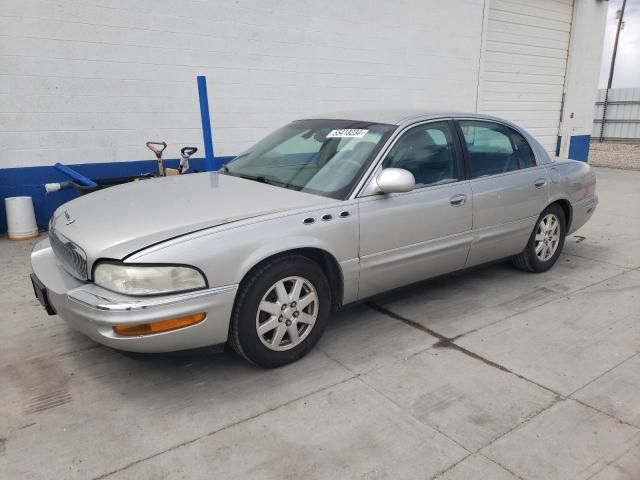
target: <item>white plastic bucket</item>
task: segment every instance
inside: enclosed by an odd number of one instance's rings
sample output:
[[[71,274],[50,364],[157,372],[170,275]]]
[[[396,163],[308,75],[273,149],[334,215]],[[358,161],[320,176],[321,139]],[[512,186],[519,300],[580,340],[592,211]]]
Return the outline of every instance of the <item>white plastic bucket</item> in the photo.
[[[8,233],[9,239],[16,240],[22,240],[34,238],[38,236],[38,228],[36,222],[32,198],[28,196],[13,197],[5,198],[5,205],[8,229]]]

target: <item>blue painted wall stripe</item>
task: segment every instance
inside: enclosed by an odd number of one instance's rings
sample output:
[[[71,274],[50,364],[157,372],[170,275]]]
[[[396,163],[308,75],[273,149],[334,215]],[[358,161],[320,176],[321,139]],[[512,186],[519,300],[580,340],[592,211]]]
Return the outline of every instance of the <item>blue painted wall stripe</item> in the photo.
[[[205,152],[205,163],[208,171],[217,170],[214,154],[211,125],[207,87],[205,76],[198,76],[197,79],[202,129],[203,133],[203,140]]]

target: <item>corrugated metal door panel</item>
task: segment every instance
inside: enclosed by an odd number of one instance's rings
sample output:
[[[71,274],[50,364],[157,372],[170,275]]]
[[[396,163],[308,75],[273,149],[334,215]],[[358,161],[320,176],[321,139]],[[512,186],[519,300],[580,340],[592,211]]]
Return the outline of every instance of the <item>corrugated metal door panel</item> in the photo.
[[[503,4],[507,3],[512,4],[516,4],[530,15],[539,16],[543,16],[545,13],[552,12],[571,15],[571,12],[573,4],[572,0],[561,0],[545,2],[531,2],[531,0],[492,0],[492,2],[498,9]]]
[[[554,153],[557,140],[572,20],[573,0],[539,0],[533,3],[527,0],[490,0],[487,22],[486,45],[481,76],[478,103],[478,111],[494,114],[512,120],[525,128],[537,138],[549,152]]]
[[[488,25],[490,25],[492,31],[499,32],[516,36],[515,40],[518,40],[517,36],[521,34],[532,37],[540,38],[546,40],[564,40],[569,34],[569,30],[563,27],[565,25],[557,25],[561,28],[550,28],[547,26],[542,26],[530,24],[525,24],[501,21],[500,19],[493,18],[488,20]]]
[[[508,53],[492,50],[491,62],[498,64],[517,65],[539,67],[546,68],[550,67],[555,68],[563,67],[566,60],[563,58],[555,58],[547,56],[523,56],[521,51],[517,51],[513,53]]]
[[[488,34],[487,38],[489,41],[494,40],[509,42],[516,45],[522,45],[527,46],[532,45],[536,45],[540,47],[557,48],[561,48],[568,40],[570,35],[568,31],[537,27],[522,25],[501,21],[492,20],[488,22]]]

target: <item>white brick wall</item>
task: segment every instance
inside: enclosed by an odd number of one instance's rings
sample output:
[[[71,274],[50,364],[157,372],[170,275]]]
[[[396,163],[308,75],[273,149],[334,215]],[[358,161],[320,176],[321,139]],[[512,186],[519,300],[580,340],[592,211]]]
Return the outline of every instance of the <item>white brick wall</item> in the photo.
[[[169,157],[175,157],[181,145],[202,143],[196,81],[196,75],[207,75],[216,155],[235,155],[272,129],[295,118],[323,111],[405,105],[427,109],[475,110],[484,0],[419,0],[318,2],[309,0],[189,0],[0,0],[0,168],[51,164],[57,161],[72,163],[137,160],[151,158],[143,143],[151,138],[170,142]]]

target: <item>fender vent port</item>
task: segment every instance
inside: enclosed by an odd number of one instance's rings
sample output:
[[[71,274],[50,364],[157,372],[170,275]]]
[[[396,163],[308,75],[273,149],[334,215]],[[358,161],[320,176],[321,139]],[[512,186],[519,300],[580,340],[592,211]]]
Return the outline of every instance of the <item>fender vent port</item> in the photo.
[[[320,218],[324,221],[328,221],[332,219],[334,217],[330,214],[325,214]]]
[[[312,217],[308,217],[303,220],[303,224],[308,225],[315,223],[315,218]]]
[[[339,213],[339,217],[341,218],[345,218],[349,217],[350,213],[349,211],[343,211]]]

